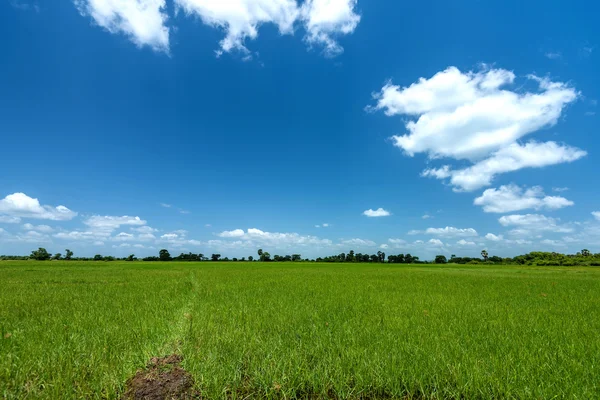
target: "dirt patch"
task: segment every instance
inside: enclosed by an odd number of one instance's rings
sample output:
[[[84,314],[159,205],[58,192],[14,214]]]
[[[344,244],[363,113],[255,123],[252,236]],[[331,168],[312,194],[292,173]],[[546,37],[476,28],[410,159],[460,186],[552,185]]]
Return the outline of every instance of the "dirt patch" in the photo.
[[[200,399],[199,393],[193,389],[194,381],[190,374],[180,367],[182,357],[178,355],[174,354],[162,358],[154,357],[148,363],[145,370],[138,371],[135,376],[129,379],[126,384],[126,390],[122,397],[122,400],[167,400],[190,399]]]

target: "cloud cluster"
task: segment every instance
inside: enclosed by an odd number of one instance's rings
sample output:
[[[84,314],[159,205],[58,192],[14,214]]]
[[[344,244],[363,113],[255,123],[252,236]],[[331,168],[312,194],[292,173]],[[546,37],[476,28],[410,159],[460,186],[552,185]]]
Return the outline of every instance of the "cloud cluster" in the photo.
[[[90,16],[96,24],[102,27],[111,33],[120,33],[124,34],[139,47],[146,45],[158,51],[169,51],[169,28],[165,25],[168,19],[165,0],[74,0],[75,5],[83,16]]]
[[[360,20],[360,16],[355,11],[357,0],[306,0],[301,6],[294,0],[174,0],[176,11],[181,10],[188,16],[196,17],[205,24],[225,31],[225,37],[221,41],[217,55],[235,50],[250,54],[245,44],[246,39],[255,39],[258,35],[259,27],[264,24],[274,24],[281,34],[293,34],[296,22],[302,24],[306,31],[305,40],[308,44],[322,46],[326,55],[334,56],[344,51],[335,38],[339,36],[350,34],[355,30]],[[166,12],[165,0],[74,0],[75,4],[82,15],[89,16],[100,26],[112,33],[123,33],[139,46],[147,45],[158,51],[169,52],[169,42],[170,28],[166,26],[169,18]]]
[[[475,205],[482,206],[484,211],[490,213],[507,213],[531,208],[537,210],[544,209],[554,210],[573,205],[575,203],[561,196],[546,196],[541,186],[535,186],[525,190],[516,185],[512,184],[497,188],[485,190],[482,195],[474,200]]]
[[[513,85],[516,77],[512,71],[501,69],[486,69],[476,72],[461,72],[457,67],[450,67],[428,79],[422,78],[406,88],[388,83],[375,96],[377,103],[371,110],[383,110],[387,116],[404,115],[409,118],[405,125],[407,133],[391,137],[394,144],[410,156],[419,153],[425,153],[432,159],[446,158],[471,162],[471,167],[455,169],[449,165],[425,170],[422,175],[442,179],[449,179],[455,190],[471,191],[491,184],[496,175],[525,168],[540,167],[577,160],[586,155],[586,151],[552,142],[519,144],[519,140],[532,133],[556,124],[566,106],[578,98],[579,93],[567,84],[529,75],[528,79],[537,85],[537,90],[530,91],[510,90],[506,87]]]
[[[305,246],[309,245],[318,246],[328,246],[332,245],[332,241],[328,239],[322,239],[315,236],[307,235],[301,235],[297,233],[290,233],[268,232],[253,228],[245,230],[241,229],[237,229],[230,231],[225,231],[216,235],[222,238],[235,238],[250,245],[261,246],[271,246],[275,248],[286,248],[292,246]]]
[[[558,219],[539,214],[524,214],[526,215],[514,214],[500,217],[498,221],[502,225],[506,227],[514,227],[514,229],[510,231],[511,234],[524,236],[528,236],[536,233],[545,232],[565,233],[574,232],[572,227],[560,224]]]
[[[61,205],[55,207],[46,205],[41,205],[37,198],[32,198],[23,193],[13,193],[0,200],[0,216],[5,222],[16,223],[20,222],[20,218],[43,219],[48,220],[61,221],[70,220],[77,216],[77,213]]]
[[[392,214],[390,212],[382,208],[378,208],[377,210],[369,209],[364,211],[363,214],[364,215],[368,217],[384,217],[389,216]]]
[[[429,235],[433,235],[447,237],[475,237],[479,235],[476,230],[472,228],[459,228],[447,226],[443,228],[428,228],[425,230],[412,230],[407,233],[410,235],[425,234]]]

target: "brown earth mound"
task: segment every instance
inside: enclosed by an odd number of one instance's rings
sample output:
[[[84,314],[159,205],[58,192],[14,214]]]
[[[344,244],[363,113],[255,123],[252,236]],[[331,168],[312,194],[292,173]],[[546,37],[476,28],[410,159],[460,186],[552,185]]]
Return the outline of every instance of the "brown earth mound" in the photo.
[[[150,360],[145,370],[138,371],[135,376],[129,379],[126,384],[126,390],[122,397],[122,400],[165,400],[188,399],[196,399],[200,398],[199,392],[193,391],[194,381],[190,374],[179,366],[182,360],[181,356],[175,354],[160,358],[155,357]]]

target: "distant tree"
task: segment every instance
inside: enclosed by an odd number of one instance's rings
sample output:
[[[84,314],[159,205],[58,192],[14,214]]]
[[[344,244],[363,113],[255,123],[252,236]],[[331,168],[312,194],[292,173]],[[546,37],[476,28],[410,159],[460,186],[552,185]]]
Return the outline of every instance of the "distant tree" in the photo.
[[[219,260],[221,256],[221,254],[212,254],[211,257],[211,261],[219,261]]]
[[[445,256],[443,255],[437,255],[435,258],[435,263],[438,264],[443,264],[447,263],[447,260]]]
[[[456,258],[456,255],[454,254],[452,254],[450,258],[450,262],[451,261]]]
[[[73,252],[71,250],[67,249],[65,251],[66,255],[65,256],[65,260],[71,260],[73,255]]]
[[[271,261],[270,254],[270,253],[261,251],[260,260],[263,261]]]
[[[171,257],[169,251],[166,249],[161,249],[159,252],[159,259],[162,261],[170,261],[171,259]]]
[[[385,262],[385,253],[381,251],[378,251],[377,256],[378,254],[378,259],[379,259],[378,261],[382,263]]]
[[[126,261],[133,261],[137,259],[134,254],[130,254],[127,258]]]
[[[482,258],[483,256],[484,261],[486,261],[487,262],[489,254],[488,254],[487,250],[482,250],[481,253]]]
[[[257,253],[260,258],[263,254],[263,250],[262,249],[258,249],[258,252]]]
[[[590,251],[588,249],[585,249],[581,250],[581,255],[585,257],[589,257],[590,255]]]
[[[301,261],[301,255],[299,254],[294,254],[291,256],[291,260],[295,262],[300,261]]]
[[[51,254],[47,252],[48,251],[44,248],[41,248],[41,247],[36,250],[32,251],[31,254],[30,258],[32,258],[36,260],[48,260],[51,258]]]
[[[405,262],[405,263],[409,264],[413,263],[414,259],[412,255],[409,253],[407,253],[404,258]]]
[[[60,260],[62,256],[62,254],[60,253],[56,253],[52,258],[52,260]]]
[[[370,261],[373,262],[378,262],[379,260],[379,256],[375,254],[374,254],[370,256]]]
[[[94,261],[101,261],[105,258],[102,255],[98,254],[96,254],[93,258]]]
[[[248,259],[248,261],[252,262],[254,260],[253,256],[249,256]]]
[[[240,261],[246,261],[245,257],[242,257]]]
[[[238,259],[234,257],[233,259],[232,257],[232,261],[237,262],[238,260]]]

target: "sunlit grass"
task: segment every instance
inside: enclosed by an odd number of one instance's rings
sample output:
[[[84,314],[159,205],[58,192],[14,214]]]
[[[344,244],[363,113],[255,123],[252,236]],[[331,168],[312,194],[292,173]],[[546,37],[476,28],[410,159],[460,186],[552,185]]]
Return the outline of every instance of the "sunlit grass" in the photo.
[[[177,352],[184,356],[183,366],[195,377],[198,388],[206,398],[315,398],[394,398],[415,397],[438,398],[596,398],[600,396],[600,269],[575,267],[397,266],[357,264],[155,263],[1,262],[0,275],[0,398],[118,398],[126,380],[151,357]]]

